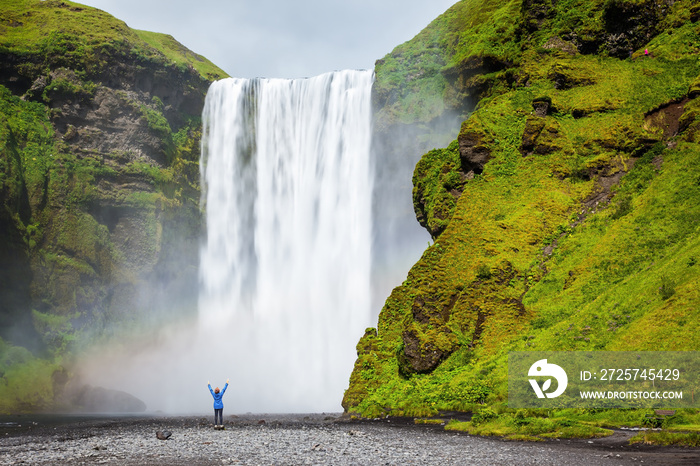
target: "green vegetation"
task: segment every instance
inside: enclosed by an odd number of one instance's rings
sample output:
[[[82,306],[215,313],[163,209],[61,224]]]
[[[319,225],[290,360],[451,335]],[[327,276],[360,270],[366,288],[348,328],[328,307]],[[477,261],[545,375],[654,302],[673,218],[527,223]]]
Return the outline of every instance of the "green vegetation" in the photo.
[[[529,416],[521,410],[513,414],[496,414],[487,407],[475,413],[471,421],[465,422],[451,421],[444,429],[449,430],[463,431],[475,435],[500,436],[513,440],[542,441],[547,438],[560,438],[603,437],[613,434],[611,430],[580,422],[573,421],[570,417]]]
[[[424,155],[417,165],[413,177],[413,195],[414,201],[419,207],[418,221],[434,236],[438,236],[445,228],[449,222],[453,210],[465,182],[464,175],[459,171],[460,161],[457,141],[454,141],[447,149],[435,149]]]
[[[228,76],[205,58],[191,52],[168,35],[132,30],[123,22],[100,10],[73,2],[60,0],[1,0],[0,5],[1,19],[0,52],[31,59],[20,66],[19,71],[23,74],[42,68],[55,69],[63,67],[91,74],[106,72],[109,67],[118,66],[120,60],[138,60],[144,63],[150,62],[161,68],[175,67],[183,71],[190,67],[207,80],[219,79]]]
[[[59,366],[46,360],[35,357],[30,351],[22,347],[11,345],[0,339],[0,412],[5,413],[21,411],[39,411],[44,410],[52,406],[54,402],[53,381],[54,373],[60,370]]]
[[[511,19],[516,16],[520,2],[512,0],[498,3],[487,0],[465,0],[455,4],[414,38],[396,48],[393,52],[377,62],[374,92],[381,108],[377,119],[384,124],[400,121],[404,123],[427,122],[437,117],[445,110],[465,111],[470,97],[479,97],[469,88],[474,87],[487,88],[495,76],[501,76],[509,65],[518,55],[517,44],[512,41],[516,26]],[[461,75],[482,67],[487,68],[489,72],[478,75],[479,82],[464,82]]]
[[[512,440],[542,441],[549,438],[589,438],[604,437],[614,433],[610,429],[630,426],[659,427],[645,425],[645,420],[654,415],[651,410],[628,409],[624,410],[602,410],[568,409],[551,410],[521,409],[515,410],[507,408],[505,404],[499,403],[492,409],[488,407],[475,407],[475,413],[469,422],[450,421],[445,428],[449,430],[463,431],[476,435],[499,436]],[[683,410],[663,423],[664,431],[643,431],[630,439],[630,443],[652,443],[664,445],[677,445],[696,446],[698,426],[696,424],[700,416],[697,410]]]
[[[165,58],[173,63],[182,71],[189,67],[193,68],[201,75],[210,81],[224,78],[228,75],[201,55],[194,53],[175,40],[172,36],[164,34],[139,30],[135,30],[136,35],[154,49],[163,54]]]
[[[675,432],[655,432],[645,431],[634,436],[630,441],[631,444],[638,443],[670,446],[671,445],[695,447],[700,446],[700,433],[696,432],[683,433]]]
[[[199,144],[201,133],[201,109],[209,82],[227,75],[206,59],[188,50],[169,36],[133,30],[103,11],[68,1],[0,0],[0,197],[0,260],[4,267],[22,272],[4,274],[0,287],[2,306],[0,332],[0,413],[51,409],[57,405],[56,395],[70,378],[69,368],[73,357],[93,343],[141,325],[155,325],[166,311],[170,318],[192,311],[177,292],[172,293],[172,299],[146,301],[138,287],[153,288],[164,275],[174,282],[192,283],[192,268],[181,267],[183,249],[196,240],[199,227]]]
[[[695,264],[699,253],[700,150],[697,82],[700,75],[700,19],[692,1],[678,1],[660,18],[651,1],[590,1],[544,2],[504,3],[462,1],[416,37],[377,64],[379,95],[393,96],[382,111],[398,120],[415,121],[435,117],[432,108],[452,106],[451,99],[479,98],[477,108],[464,123],[457,142],[425,154],[414,173],[414,202],[420,221],[436,239],[384,304],[376,329],[369,329],[358,344],[358,357],[343,404],[348,412],[370,417],[390,415],[426,416],[453,410],[475,412],[470,424],[451,423],[450,428],[520,439],[605,435],[603,428],[641,424],[644,416],[635,410],[555,411],[543,415],[519,414],[507,408],[507,356],[510,351],[549,350],[699,350],[700,271]],[[439,70],[418,78],[412,70],[430,43],[440,50]],[[488,155],[482,172],[469,177],[471,159]],[[697,424],[697,409],[680,424]],[[416,104],[424,93],[437,104]],[[516,16],[521,18],[515,30],[508,29]]]

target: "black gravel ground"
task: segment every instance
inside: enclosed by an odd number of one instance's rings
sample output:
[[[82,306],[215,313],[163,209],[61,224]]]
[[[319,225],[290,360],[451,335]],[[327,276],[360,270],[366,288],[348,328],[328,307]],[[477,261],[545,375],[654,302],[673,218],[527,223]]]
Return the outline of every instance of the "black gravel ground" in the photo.
[[[111,417],[21,416],[0,418],[0,465],[30,464],[63,465],[208,465],[212,464],[283,465],[327,464],[332,465],[572,465],[700,464],[700,449],[628,445],[628,439],[635,433],[622,430],[607,438],[590,440],[555,440],[536,443],[507,441],[444,431],[440,425],[414,425],[412,417],[362,421],[343,419],[340,415],[312,414],[308,415],[248,415],[227,417],[225,430],[214,430],[209,417]],[[156,431],[173,433],[168,440],[157,440]]]

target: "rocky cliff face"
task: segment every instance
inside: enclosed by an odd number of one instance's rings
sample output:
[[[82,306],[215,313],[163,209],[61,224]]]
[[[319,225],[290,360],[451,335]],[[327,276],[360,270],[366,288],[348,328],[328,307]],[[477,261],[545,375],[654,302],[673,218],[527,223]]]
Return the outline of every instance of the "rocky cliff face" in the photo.
[[[346,411],[367,416],[435,414],[439,410],[473,410],[494,417],[515,415],[507,406],[507,357],[509,351],[546,350],[697,350],[697,321],[700,247],[697,234],[699,164],[697,90],[700,74],[700,27],[695,2],[615,1],[536,2],[465,0],[454,6],[413,41],[398,48],[377,67],[382,94],[397,97],[383,112],[411,108],[418,96],[447,108],[477,98],[476,108],[462,124],[458,137],[445,148],[426,152],[415,167],[413,199],[418,220],[435,240],[384,303],[376,329],[368,329],[357,346],[358,358],[343,401]],[[442,85],[418,81],[425,75],[398,65],[425,37],[433,37],[441,52],[420,55]],[[417,86],[403,98],[402,88]]]
[[[1,93],[0,154],[0,310],[0,376],[5,379],[2,411],[19,405],[25,409],[47,408],[69,376],[58,361],[69,362],[70,355],[92,342],[139,326],[143,328],[195,311],[200,223],[198,175],[200,116],[209,83],[225,74],[169,37],[135,31],[101,11],[66,1],[3,2],[0,12],[0,89]],[[31,401],[13,389],[18,380],[42,386],[40,395]]]

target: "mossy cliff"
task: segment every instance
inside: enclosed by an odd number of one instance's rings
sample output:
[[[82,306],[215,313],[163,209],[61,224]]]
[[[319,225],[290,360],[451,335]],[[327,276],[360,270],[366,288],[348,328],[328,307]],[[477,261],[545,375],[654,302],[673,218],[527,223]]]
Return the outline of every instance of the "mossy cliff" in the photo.
[[[148,325],[193,311],[196,297],[198,240],[200,228],[198,166],[201,109],[209,83],[226,75],[207,60],[187,50],[170,36],[129,29],[124,23],[99,10],[67,1],[1,0],[0,11],[0,411],[50,409],[70,375],[66,368],[72,355],[92,342],[129,329],[149,329]]]
[[[452,7],[412,41],[399,47],[377,65],[377,92],[386,98],[383,113],[411,119],[478,102],[453,143],[425,154],[415,168],[413,198],[416,215],[434,239],[401,285],[393,290],[380,313],[377,328],[368,329],[357,345],[358,358],[342,403],[347,412],[368,416],[434,414],[440,410],[480,410],[483,402],[494,407],[493,415],[507,411],[507,352],[527,350],[700,350],[700,11],[695,1],[617,0],[519,1],[465,0]]]

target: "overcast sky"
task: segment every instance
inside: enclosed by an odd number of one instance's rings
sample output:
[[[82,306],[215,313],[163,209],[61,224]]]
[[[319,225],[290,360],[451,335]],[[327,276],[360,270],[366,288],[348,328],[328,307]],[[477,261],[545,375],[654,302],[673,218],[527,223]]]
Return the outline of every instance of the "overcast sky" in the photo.
[[[330,71],[342,69],[373,69],[375,59],[381,58],[398,45],[410,39],[458,0],[185,0],[77,0],[81,3],[102,9],[124,21],[132,28],[170,34],[189,49],[206,57],[233,77],[282,77],[289,78],[313,76]]]

